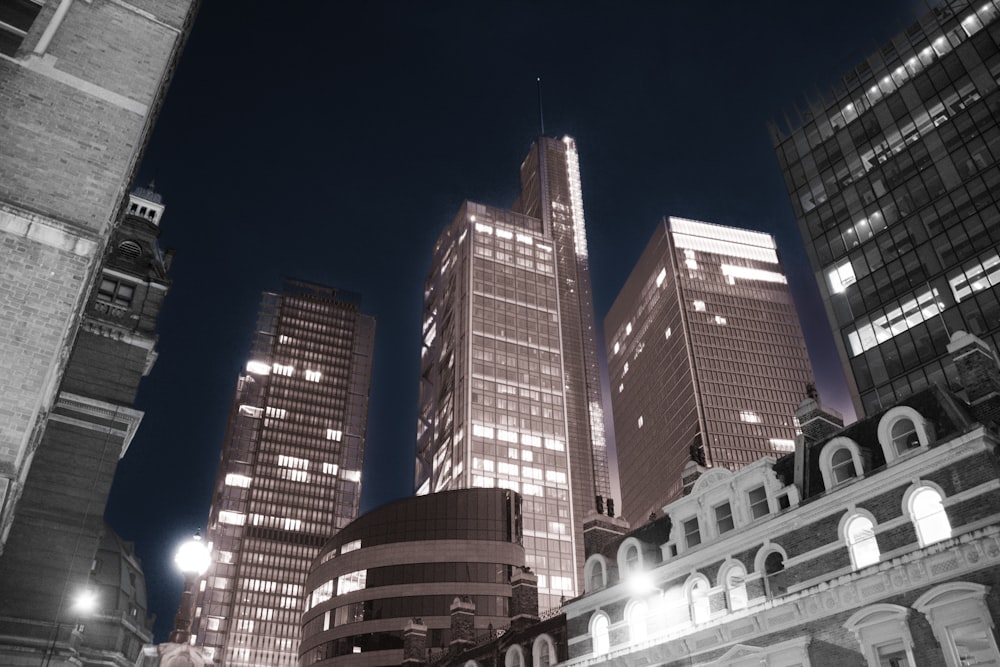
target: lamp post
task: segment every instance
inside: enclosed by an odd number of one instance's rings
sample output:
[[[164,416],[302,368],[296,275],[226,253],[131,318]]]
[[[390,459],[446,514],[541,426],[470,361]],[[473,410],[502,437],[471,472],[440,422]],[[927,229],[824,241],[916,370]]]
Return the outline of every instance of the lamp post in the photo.
[[[173,561],[184,575],[185,581],[178,612],[175,618],[175,626],[169,637],[170,643],[187,644],[190,637],[190,629],[192,620],[193,588],[195,580],[206,572],[211,562],[211,555],[209,549],[200,536],[200,532],[196,532],[194,536],[179,547]]]
[[[74,598],[70,608],[78,621],[80,616],[88,615],[97,609],[98,596],[96,592],[88,588],[84,588]],[[52,638],[43,654],[42,667],[48,667],[56,650],[60,630],[66,625],[74,626],[78,623],[63,623],[58,618],[54,624]]]

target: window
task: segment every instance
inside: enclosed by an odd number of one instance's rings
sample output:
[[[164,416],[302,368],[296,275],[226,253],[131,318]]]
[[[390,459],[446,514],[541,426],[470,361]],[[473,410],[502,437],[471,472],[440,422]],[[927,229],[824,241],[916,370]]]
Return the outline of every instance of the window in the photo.
[[[738,563],[734,563],[725,569],[721,581],[726,594],[727,607],[731,611],[738,611],[746,608],[748,603],[748,597],[745,583],[746,575],[746,571],[742,564]]]
[[[610,624],[608,616],[602,612],[598,612],[591,620],[591,632],[593,651],[593,655],[603,655],[609,652],[610,646],[609,628]]]
[[[845,448],[841,448],[836,451],[831,458],[831,465],[832,477],[836,483],[840,483],[857,476],[851,452]]]
[[[908,406],[898,406],[886,412],[878,424],[878,438],[887,462],[891,462],[913,450],[926,446],[931,441],[933,433],[932,425],[924,419],[920,413]]]
[[[729,531],[734,529],[734,524],[731,507],[729,502],[725,502],[715,508],[716,523],[718,534],[721,535]]]
[[[632,546],[626,550],[626,573],[631,573],[637,571],[639,568],[639,556],[638,547]]]
[[[749,497],[750,509],[752,518],[755,519],[765,516],[769,513],[768,501],[765,486],[760,486],[749,491],[748,495]]]
[[[106,278],[102,278],[97,295],[97,301],[124,308],[130,307],[134,293],[134,285]]]
[[[908,419],[900,419],[893,423],[891,430],[891,443],[897,455],[901,455],[910,449],[919,448],[920,443],[917,437],[916,428],[912,421]]]
[[[643,600],[633,600],[629,604],[626,610],[625,617],[629,630],[629,638],[632,643],[639,643],[645,641],[648,636],[648,617],[649,611],[648,604]]]
[[[521,647],[515,644],[507,649],[504,662],[505,667],[524,667],[524,662],[523,653]]]
[[[856,515],[849,517],[844,525],[844,534],[854,569],[860,569],[879,562],[880,558],[880,552],[874,532],[874,525],[872,519],[863,515]]]
[[[39,12],[43,3],[32,0],[1,0],[0,5],[0,53],[10,56],[14,56]]]
[[[950,538],[952,534],[950,522],[943,506],[941,494],[935,489],[929,486],[921,486],[913,490],[906,501],[908,512],[915,528],[920,546],[923,547]]]
[[[551,637],[546,634],[540,634],[534,641],[532,650],[533,662],[533,667],[550,667],[554,665],[558,662],[554,643]]]
[[[784,569],[784,556],[780,552],[772,551],[765,556],[763,563],[765,593],[768,598],[773,599],[781,596],[785,594],[786,588],[780,576]]]
[[[601,555],[595,555],[587,560],[585,567],[587,574],[587,592],[595,591],[604,587],[605,583],[606,564]]]
[[[699,526],[697,517],[682,522],[685,538],[685,545],[690,549],[700,544],[701,542]]]
[[[1000,652],[991,629],[994,624],[985,600],[988,589],[980,584],[965,582],[952,582],[935,587],[922,595],[913,603],[913,608],[926,616],[931,625],[934,635],[941,647],[947,667],[958,667],[966,665],[1000,666]]]
[[[844,627],[853,632],[867,661],[869,667],[912,667],[916,665],[912,652],[913,643],[907,622],[908,608],[890,604],[877,604],[858,610],[844,623]]]
[[[687,587],[689,608],[691,621],[696,624],[704,623],[709,620],[710,610],[709,592],[710,588],[708,581],[702,575],[695,575],[689,581]]]

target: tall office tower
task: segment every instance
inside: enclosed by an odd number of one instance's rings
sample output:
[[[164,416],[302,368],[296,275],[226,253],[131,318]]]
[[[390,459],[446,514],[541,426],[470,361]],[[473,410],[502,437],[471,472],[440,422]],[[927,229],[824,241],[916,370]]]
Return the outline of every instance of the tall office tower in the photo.
[[[419,494],[477,486],[510,488],[523,494],[525,562],[538,574],[541,608],[552,608],[578,591],[584,562],[582,527],[584,516],[595,507],[595,496],[608,497],[610,490],[578,159],[574,141],[568,137],[558,140],[542,137],[535,143],[521,167],[521,193],[511,211],[467,201],[436,243],[431,273],[426,281],[417,447],[416,486]]]
[[[945,350],[950,333],[964,329],[997,346],[1000,342],[1000,257],[996,248],[1000,238],[1000,125],[1000,92],[996,86],[1000,71],[1000,11],[994,1],[943,2],[849,73],[829,98],[813,102],[809,117],[789,132],[774,127],[775,147],[857,408],[868,415],[933,382],[954,382],[957,376]]]
[[[239,376],[225,437],[208,526],[214,561],[195,593],[196,617],[191,628],[197,644],[219,663],[228,666],[297,666],[304,584],[314,558],[334,534],[358,516],[375,328],[375,318],[359,313],[360,299],[356,294],[296,281],[286,281],[282,293],[264,293],[246,372]]]
[[[194,13],[195,0],[96,0],[84,3],[71,0],[5,0],[0,5],[0,187],[0,378],[0,479],[0,552],[6,540],[46,418],[50,411],[87,300],[111,234]]]
[[[164,206],[158,193],[140,188],[130,195],[128,209],[114,232],[97,283],[87,299],[80,328],[28,474],[0,564],[0,665],[79,663],[79,638],[73,630],[78,614],[75,603],[83,594],[96,592],[101,576],[95,555],[106,531],[103,516],[117,464],[128,448],[144,413],[132,408],[140,382],[156,361],[156,323],[169,283],[170,252],[162,252],[157,244]],[[98,633],[110,631],[110,624],[102,630],[97,618],[111,622],[119,611],[117,595],[97,595],[86,629]],[[124,661],[135,661],[140,644],[129,644]],[[146,619],[136,617],[128,621],[137,627]]]
[[[734,470],[767,455],[778,456],[794,450],[795,427],[791,418],[813,378],[800,324],[771,235],[673,217],[662,220],[606,317],[604,325],[615,432],[625,518],[637,526],[683,492],[682,474],[689,461]]]

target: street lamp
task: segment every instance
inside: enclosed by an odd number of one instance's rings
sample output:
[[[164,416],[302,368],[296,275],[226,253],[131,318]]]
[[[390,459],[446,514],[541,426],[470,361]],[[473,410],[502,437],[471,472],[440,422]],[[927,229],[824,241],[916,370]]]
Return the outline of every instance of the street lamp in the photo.
[[[96,591],[89,588],[84,588],[73,597],[70,608],[74,615],[74,622],[70,623],[63,622],[57,617],[53,627],[52,637],[42,657],[42,667],[48,667],[56,650],[56,646],[59,639],[59,632],[66,626],[73,627],[77,626],[80,617],[87,616],[96,611],[99,597]],[[72,641],[72,634],[76,631],[71,631],[69,642]]]
[[[173,643],[185,644],[189,642],[192,618],[193,590],[194,581],[206,572],[211,562],[211,555],[209,549],[200,536],[200,532],[196,532],[194,536],[179,547],[173,560],[185,577],[185,583],[178,611],[175,617],[175,625],[168,640]]]

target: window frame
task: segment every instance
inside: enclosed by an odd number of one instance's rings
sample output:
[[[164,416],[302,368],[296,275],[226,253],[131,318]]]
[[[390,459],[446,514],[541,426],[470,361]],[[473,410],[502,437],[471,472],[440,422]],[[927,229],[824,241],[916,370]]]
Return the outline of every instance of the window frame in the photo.
[[[847,512],[841,520],[839,528],[842,543],[846,545],[854,572],[877,564],[882,561],[882,554],[877,538],[877,530],[878,524],[875,518],[871,513],[864,510],[853,509]],[[852,534],[852,527],[856,525],[861,521],[866,521],[870,526],[871,536],[854,540]],[[859,564],[859,556],[864,554],[865,546],[873,544],[877,553],[876,560]]]
[[[879,421],[877,429],[877,438],[882,449],[887,464],[891,464],[900,459],[907,457],[917,451],[926,450],[932,440],[933,430],[933,425],[929,422],[916,410],[907,406],[897,406],[887,411]],[[907,421],[911,422],[917,443],[917,447],[908,447],[900,452],[896,446],[893,432],[896,426]]]
[[[611,624],[609,616],[603,611],[600,610],[593,614],[588,624],[588,629],[592,644],[591,647],[591,653],[595,656],[605,655],[610,652],[611,647],[610,638],[610,630]]]
[[[736,525],[731,502],[728,499],[712,507],[715,520],[715,526],[717,535],[721,536],[734,530]],[[724,507],[728,510],[728,515],[724,518],[728,519],[729,524],[729,528],[725,530],[722,530],[721,525],[723,519],[719,514],[719,510]]]
[[[963,664],[949,629],[962,622],[979,621],[984,629],[985,635],[994,659],[1000,662],[1000,652],[993,629],[994,623],[985,599],[990,589],[984,585],[968,582],[950,582],[935,587],[922,594],[913,604],[913,608],[925,616],[930,625],[943,654],[947,667],[959,667]]]
[[[879,649],[898,641],[902,643],[910,667],[918,666],[913,654],[913,641],[907,620],[910,609],[894,604],[881,603],[865,607],[852,614],[842,626],[853,633],[870,667],[881,667],[878,653]]]
[[[863,478],[864,470],[859,448],[856,442],[846,437],[840,436],[832,439],[825,444],[820,452],[819,465],[825,488],[828,491],[838,486],[849,483],[853,480]],[[833,457],[842,449],[847,449],[850,453],[854,468],[855,476],[840,480],[836,479],[833,467]]]
[[[533,667],[555,667],[559,661],[558,653],[554,642],[551,636],[546,633],[542,633],[536,637],[532,645],[532,663]],[[549,658],[548,666],[542,664],[543,649],[548,654]]]
[[[748,503],[747,507],[752,522],[771,514],[770,500],[767,487],[764,483],[749,489],[746,491]],[[763,498],[754,503],[752,494],[759,491],[763,493]],[[754,509],[758,507],[763,507],[765,511],[758,515]]]
[[[944,505],[945,496],[939,486],[927,481],[920,481],[911,486],[904,495],[903,502],[903,513],[910,521],[916,533],[919,547],[923,548],[950,539],[954,536],[954,528],[951,524],[950,518]],[[914,506],[921,496],[931,493],[936,495],[941,511],[920,517],[915,516]],[[938,514],[944,514],[944,520],[948,527],[948,532],[947,536],[930,539],[927,534],[929,520]]]

